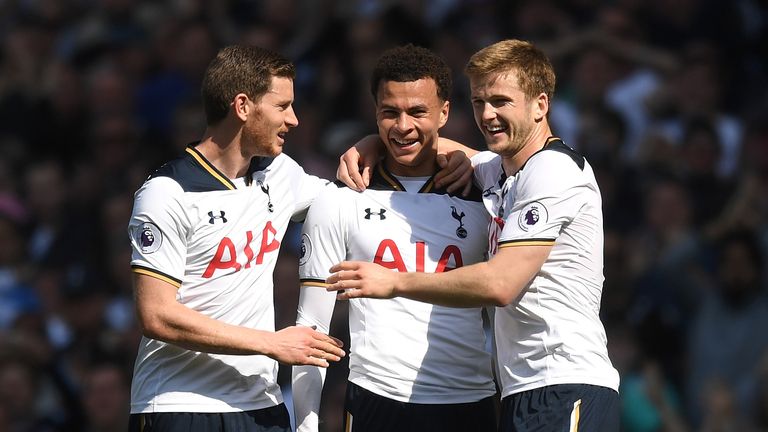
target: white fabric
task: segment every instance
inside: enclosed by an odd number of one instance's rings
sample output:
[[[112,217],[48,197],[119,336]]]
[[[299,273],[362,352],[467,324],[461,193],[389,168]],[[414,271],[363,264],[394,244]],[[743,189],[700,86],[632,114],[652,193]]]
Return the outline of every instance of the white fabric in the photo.
[[[559,151],[545,150],[532,156],[516,175],[505,178],[499,156],[485,151],[474,158],[476,180],[485,189],[484,198],[486,207],[498,220],[491,225],[492,249],[532,241],[555,242],[552,251],[540,270],[519,299],[495,312],[495,337],[503,396],[553,384],[577,383],[599,385],[618,390],[619,376],[608,358],[605,331],[598,315],[602,290],[603,242],[601,199],[592,169],[586,161],[583,171],[569,155]]]
[[[210,174],[202,169],[187,176],[182,182],[172,176],[152,176],[136,193],[129,229],[133,249],[132,266],[148,270],[150,275],[166,276],[181,283],[176,299],[183,305],[210,317],[231,324],[274,332],[273,275],[279,247],[291,217],[305,211],[311,200],[328,182],[306,174],[296,162],[281,154],[266,168],[253,174],[254,182],[248,187],[243,178],[233,181],[237,189],[188,192],[180,184],[191,181],[210,182]],[[283,401],[277,382],[277,362],[265,356],[239,356],[193,352],[165,342],[143,337],[136,360],[131,395],[131,412],[227,412],[253,410],[276,405]],[[150,247],[141,244],[141,232],[148,226],[153,227],[154,242]],[[219,251],[219,268],[210,265]],[[258,181],[269,187],[269,195],[262,190]],[[268,210],[268,202],[273,204],[273,213]]]
[[[458,254],[464,266],[484,260],[488,219],[480,203],[438,194],[384,191],[368,189],[361,194],[348,189],[326,190],[310,208],[302,238],[303,255],[300,260],[301,294],[298,313],[298,324],[317,325],[319,329],[328,329],[336,295],[311,284],[324,282],[332,265],[344,260],[378,261],[394,269],[432,272],[441,267],[456,268]],[[426,404],[464,403],[478,401],[495,393],[491,369],[491,355],[485,349],[485,336],[482,326],[481,308],[447,308],[400,298],[390,300],[356,299],[350,301],[350,381],[376,394],[398,401]],[[312,367],[294,367],[294,403],[299,431],[315,431],[322,377],[309,371]]]

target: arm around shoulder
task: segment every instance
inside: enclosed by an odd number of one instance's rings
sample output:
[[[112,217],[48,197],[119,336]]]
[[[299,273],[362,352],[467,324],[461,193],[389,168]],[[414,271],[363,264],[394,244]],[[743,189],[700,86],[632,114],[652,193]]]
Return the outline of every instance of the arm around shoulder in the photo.
[[[486,305],[504,306],[514,301],[537,274],[553,247],[549,245],[521,246],[502,248],[490,261],[463,267],[444,273],[398,273],[372,263],[358,262],[343,262],[331,268],[334,274],[328,278],[329,290],[340,291],[337,298],[346,299],[362,297],[381,298],[403,297],[430,303],[453,307],[474,307]]]

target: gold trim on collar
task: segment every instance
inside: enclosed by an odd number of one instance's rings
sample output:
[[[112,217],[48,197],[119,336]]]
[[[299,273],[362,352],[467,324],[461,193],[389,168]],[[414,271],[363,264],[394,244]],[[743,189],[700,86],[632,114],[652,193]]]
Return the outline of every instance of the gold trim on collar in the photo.
[[[198,151],[192,147],[188,147],[184,150],[196,159],[195,160],[211,175],[225,185],[228,189],[232,190],[236,189],[235,185],[227,178],[223,176],[219,172],[211,163],[207,161],[203,155]]]
[[[396,179],[391,176],[384,168],[384,164],[383,162],[378,165],[378,170],[380,174],[384,179],[386,181],[392,186],[395,191],[403,191],[402,187]]]

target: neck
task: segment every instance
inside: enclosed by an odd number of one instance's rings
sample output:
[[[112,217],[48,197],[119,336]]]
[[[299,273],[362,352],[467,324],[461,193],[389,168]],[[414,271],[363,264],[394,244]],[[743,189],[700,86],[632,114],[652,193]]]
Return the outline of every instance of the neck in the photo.
[[[423,162],[412,165],[405,165],[397,162],[395,158],[388,154],[385,156],[384,163],[388,171],[394,175],[406,177],[427,177],[432,175],[437,171],[438,167],[436,160],[436,152],[432,151],[429,155],[425,155]]]
[[[252,155],[245,154],[240,143],[241,129],[235,130],[222,127],[218,128],[214,127],[209,127],[205,132],[204,136],[200,143],[196,148],[204,157],[222,173],[230,179],[234,179],[244,176],[249,168]]]
[[[515,175],[531,156],[543,148],[547,144],[547,139],[552,135],[550,127],[546,126],[541,128],[536,128],[534,132],[529,136],[520,150],[513,154],[502,154],[502,164],[504,171],[507,176]]]

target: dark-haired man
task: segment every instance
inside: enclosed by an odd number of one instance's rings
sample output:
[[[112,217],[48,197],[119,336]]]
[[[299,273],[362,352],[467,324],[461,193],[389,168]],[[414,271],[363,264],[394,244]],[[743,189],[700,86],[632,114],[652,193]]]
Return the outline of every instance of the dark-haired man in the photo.
[[[425,48],[410,45],[387,50],[378,60],[370,80],[380,137],[387,149],[383,160],[374,168],[370,187],[362,194],[346,188],[324,191],[311,207],[303,228],[300,273],[302,283],[297,323],[328,332],[336,296],[323,288],[331,266],[344,259],[365,260],[398,272],[444,272],[485,259],[488,219],[477,188],[467,199],[451,195],[434,186],[438,132],[448,119],[451,84],[450,70],[442,59]],[[486,351],[481,308],[450,308],[404,299],[377,300],[360,299],[351,301],[349,321],[351,339],[349,380],[346,394],[344,423],[346,431],[495,431],[494,384],[491,369],[491,355]],[[298,431],[318,431],[318,413],[325,370],[309,366],[293,368],[293,393]]]

